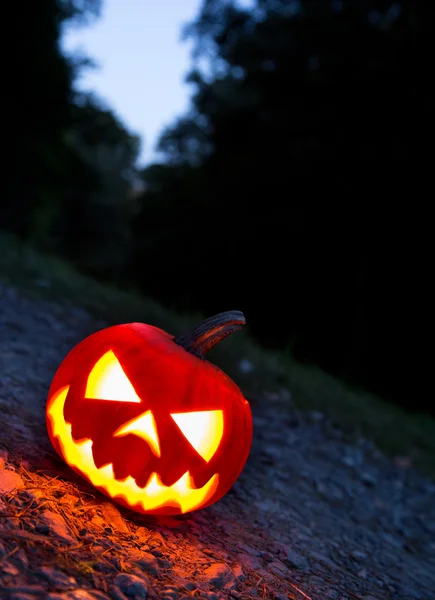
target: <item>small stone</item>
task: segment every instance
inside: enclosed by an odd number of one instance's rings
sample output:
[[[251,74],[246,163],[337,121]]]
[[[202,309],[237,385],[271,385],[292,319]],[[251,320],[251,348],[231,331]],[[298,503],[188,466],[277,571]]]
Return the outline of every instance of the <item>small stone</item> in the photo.
[[[358,550],[355,550],[350,553],[352,557],[353,558],[358,561],[363,561],[367,559],[367,554],[363,552]]]
[[[170,585],[166,585],[162,590],[162,599],[167,600],[178,600],[178,589],[174,586]]]
[[[248,359],[244,358],[240,360],[239,365],[239,370],[243,373],[248,373],[252,372],[255,368],[253,364],[252,364]]]
[[[330,481],[327,482],[323,481],[316,481],[316,486],[317,490],[322,496],[328,500],[333,501],[337,501],[339,502],[343,500],[344,496],[343,492],[334,482]]]
[[[317,423],[324,420],[325,416],[322,412],[313,410],[308,412],[308,414],[312,422]]]
[[[288,549],[287,554],[284,560],[286,562],[291,566],[295,568],[302,570],[308,568],[308,562],[306,558],[297,553],[291,549]]]
[[[145,570],[148,574],[153,575],[158,575],[158,565],[156,557],[152,554],[147,552],[141,552],[138,561],[138,565]]]
[[[165,547],[166,543],[161,533],[157,531],[154,531],[150,539],[148,539],[148,543],[151,549],[152,548],[158,546]]]
[[[261,553],[261,558],[267,562],[271,562],[275,560],[275,558],[270,552],[266,551]]]
[[[123,573],[116,576],[114,583],[115,587],[118,587],[120,591],[128,597],[141,598],[146,598],[148,593],[148,582],[145,578],[141,578],[135,575]]]
[[[77,496],[70,494],[64,494],[59,500],[59,504],[65,505],[69,507],[75,507],[77,504],[79,499]]]
[[[164,570],[168,570],[172,568],[172,562],[166,559],[158,558],[158,563],[159,569]]]
[[[37,524],[35,527],[35,531],[38,533],[45,535],[48,535],[50,532],[50,528],[48,525],[42,524]]]
[[[262,567],[262,564],[260,560],[255,556],[254,556],[247,554],[239,554],[238,553],[237,558],[247,570],[255,570]]]
[[[334,568],[337,566],[330,559],[330,558],[320,553],[316,552],[310,552],[310,557],[330,567],[330,568]]]
[[[257,557],[261,555],[261,551],[244,544],[239,544],[238,547],[239,549],[248,554],[253,556]]]
[[[242,566],[240,564],[236,564],[236,565],[232,567],[232,571],[234,575],[236,578],[237,579],[241,581],[245,579],[245,574],[244,574]]]
[[[361,478],[364,484],[368,486],[369,487],[373,487],[376,485],[377,481],[375,477],[371,474],[368,472],[362,472],[361,474]]]
[[[151,533],[149,529],[145,527],[141,526],[136,529],[135,533],[138,538],[141,542],[146,542],[150,537]]]
[[[203,574],[208,584],[212,586],[217,589],[222,589],[224,588],[228,590],[233,589],[237,587],[237,583],[234,575],[227,565],[223,563],[215,563],[206,569]]]
[[[43,566],[40,570],[41,575],[46,578],[49,583],[54,587],[60,590],[69,590],[73,589],[77,587],[77,583],[75,579],[56,569],[52,567],[48,566]]]
[[[106,521],[107,525],[112,526],[112,528],[119,532],[129,533],[129,529],[123,519],[119,511],[116,506],[112,503],[103,501],[100,506],[103,516]]]
[[[288,575],[288,570],[286,566],[280,561],[279,560],[275,560],[275,561],[269,563],[268,565],[268,569],[274,573],[280,576],[284,576]]]
[[[120,590],[118,586],[114,585],[113,584],[110,588],[110,597],[114,600],[128,600],[126,595]]]
[[[187,582],[183,587],[188,590],[191,591],[195,590],[198,587],[192,582]]]
[[[13,471],[6,469],[0,469],[0,493],[9,493],[16,489],[20,489],[24,487],[24,484],[19,474]]]
[[[57,537],[67,544],[75,544],[76,540],[67,526],[63,517],[59,514],[48,510],[44,510],[41,516],[44,525],[48,527],[51,534]]]

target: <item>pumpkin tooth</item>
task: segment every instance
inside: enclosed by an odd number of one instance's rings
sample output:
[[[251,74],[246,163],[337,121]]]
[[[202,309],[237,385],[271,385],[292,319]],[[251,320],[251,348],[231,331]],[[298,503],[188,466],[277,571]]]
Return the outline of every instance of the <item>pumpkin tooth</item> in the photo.
[[[95,487],[99,488],[112,498],[122,498],[127,505],[133,508],[139,506],[146,512],[168,506],[177,506],[184,513],[200,508],[213,496],[219,484],[219,475],[215,474],[202,488],[195,488],[191,474],[188,470],[180,479],[170,486],[165,486],[157,473],[153,473],[144,488],[140,488],[132,477],[128,476],[122,480],[115,479],[112,462],[100,468],[96,467],[93,457],[91,440],[87,439],[76,442],[72,439],[71,424],[66,422],[63,416],[64,406],[69,389],[68,385],[57,392],[50,398],[47,408],[47,414],[52,424],[54,437],[59,441],[62,454],[66,462],[85,476]]]
[[[46,406],[47,433],[54,447],[66,464],[110,498],[140,513],[179,514],[206,507],[222,498],[236,481],[249,455],[253,430],[252,416],[249,404],[236,384],[221,370],[206,359],[207,352],[222,340],[245,325],[244,315],[239,311],[227,311],[206,320],[191,331],[176,337],[154,326],[136,322],[111,326],[93,333],[74,347],[61,363],[51,383]],[[145,450],[143,439],[151,450]]]

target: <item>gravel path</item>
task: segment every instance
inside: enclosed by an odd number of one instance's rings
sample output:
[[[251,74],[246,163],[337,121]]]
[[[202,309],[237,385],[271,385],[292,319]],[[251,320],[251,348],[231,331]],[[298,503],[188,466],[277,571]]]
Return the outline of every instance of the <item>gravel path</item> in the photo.
[[[228,495],[212,507],[183,517],[158,519],[132,514],[117,507],[69,471],[53,452],[45,434],[44,405],[51,378],[65,354],[80,339],[105,325],[92,320],[86,313],[73,307],[22,297],[16,290],[0,284],[0,598],[8,600],[108,600],[155,599],[175,600],[201,598],[209,600],[263,598],[278,600],[435,600],[435,483],[420,477],[404,459],[388,460],[367,441],[350,442],[319,413],[300,413],[291,408],[291,390],[253,399],[254,441],[252,452],[243,474]]]

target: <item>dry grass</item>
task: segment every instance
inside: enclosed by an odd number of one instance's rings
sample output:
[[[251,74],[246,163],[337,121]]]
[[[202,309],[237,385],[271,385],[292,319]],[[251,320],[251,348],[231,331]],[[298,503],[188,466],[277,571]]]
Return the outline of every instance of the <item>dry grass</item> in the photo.
[[[13,593],[39,593],[31,586],[53,587],[53,583],[44,580],[40,570],[48,565],[67,576],[74,578],[79,586],[110,593],[110,582],[120,573],[148,573],[142,559],[159,548],[158,571],[149,573],[149,578],[157,587],[174,585],[181,594],[197,597],[200,591],[186,585],[194,581],[198,565],[206,566],[215,562],[212,549],[213,542],[229,555],[235,555],[234,540],[227,540],[228,548],[222,536],[217,537],[213,523],[199,526],[203,532],[198,537],[198,522],[194,523],[194,517],[145,517],[117,507],[79,478],[55,458],[49,457],[42,469],[34,470],[39,460],[32,465],[18,459],[6,463],[6,468],[14,470],[21,476],[24,487],[2,495],[0,501],[0,541],[5,549],[1,565],[11,564],[12,568],[23,572],[30,583],[6,587],[0,586],[0,596],[7,598]],[[253,573],[247,574],[237,597],[243,600],[252,600],[252,588],[258,588],[258,596],[270,600],[275,597],[275,591],[297,585],[278,577],[274,587]],[[57,535],[55,531],[44,526],[45,511],[58,515],[68,530],[68,538]],[[197,539],[205,535],[209,541],[203,552]],[[241,540],[249,528],[242,522],[237,540]],[[233,567],[230,562],[221,560],[231,572]],[[176,531],[184,532],[182,538],[175,538]],[[289,597],[298,600],[302,598],[299,594]]]

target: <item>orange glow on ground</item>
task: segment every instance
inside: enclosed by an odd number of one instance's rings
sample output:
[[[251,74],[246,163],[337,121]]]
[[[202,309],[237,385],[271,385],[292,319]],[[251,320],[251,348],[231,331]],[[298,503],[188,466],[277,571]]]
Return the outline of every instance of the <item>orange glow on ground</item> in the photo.
[[[121,498],[132,508],[139,507],[144,512],[149,512],[164,507],[179,507],[180,513],[186,513],[200,508],[212,497],[218,486],[220,475],[216,474],[201,488],[195,488],[189,470],[171,486],[164,486],[157,473],[153,473],[144,488],[140,488],[131,476],[119,481],[114,478],[113,464],[111,463],[98,469],[94,462],[92,452],[92,440],[86,439],[76,442],[72,439],[71,430],[71,424],[66,422],[64,418],[64,406],[68,392],[70,386],[64,386],[50,398],[47,407],[47,415],[50,421],[53,435],[60,444],[62,455],[66,463],[82,472],[94,486],[102,489],[108,495],[114,499]]]

